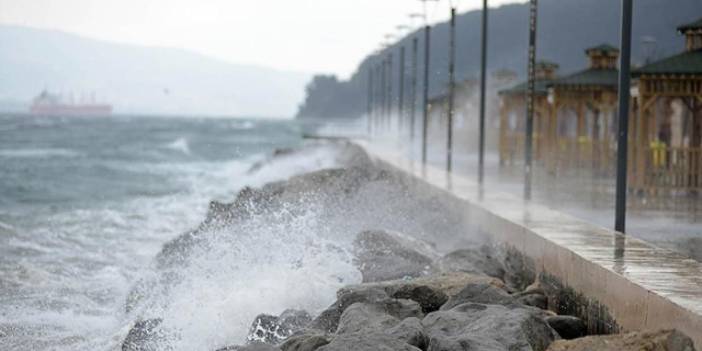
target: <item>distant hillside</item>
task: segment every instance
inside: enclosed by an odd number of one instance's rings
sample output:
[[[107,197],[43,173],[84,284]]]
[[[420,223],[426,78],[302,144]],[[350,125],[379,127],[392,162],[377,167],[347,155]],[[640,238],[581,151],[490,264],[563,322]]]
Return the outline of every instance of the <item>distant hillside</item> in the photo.
[[[560,73],[565,73],[582,68],[586,63],[583,49],[602,43],[610,43],[618,47],[620,0],[541,0],[539,4],[539,30],[537,48],[539,58],[557,62],[561,65]],[[662,57],[682,50],[684,43],[674,30],[678,25],[695,20],[702,15],[702,0],[636,0],[634,6],[633,51],[635,63],[644,61],[644,56]],[[298,111],[297,118],[354,118],[364,114],[366,106],[367,69],[370,58],[365,58],[349,81],[339,81],[333,76],[316,76],[308,86],[306,99]],[[491,9],[489,23],[489,60],[488,67],[490,71],[506,68],[517,72],[523,77],[526,67],[526,50],[528,35],[528,4],[514,4]],[[459,14],[457,21],[457,80],[478,76],[480,41],[480,10]],[[439,94],[447,83],[448,23],[440,23],[432,28],[431,56],[432,72],[430,86],[431,95]],[[400,45],[411,46],[411,34],[392,48],[396,64]],[[656,44],[647,48],[641,43],[646,37],[655,38]],[[395,63],[393,83],[398,81],[398,71]],[[420,36],[420,50],[423,46],[423,32]],[[420,54],[420,68],[424,62]]]
[[[266,68],[231,64],[192,52],[177,49],[147,47],[103,42],[61,32],[0,25],[0,110],[17,110],[18,102],[27,103],[44,88],[58,92],[73,93],[75,99],[93,92],[102,100],[113,104],[117,113],[192,114],[255,116],[291,116],[304,96],[304,85],[310,75],[299,73],[283,72]]]

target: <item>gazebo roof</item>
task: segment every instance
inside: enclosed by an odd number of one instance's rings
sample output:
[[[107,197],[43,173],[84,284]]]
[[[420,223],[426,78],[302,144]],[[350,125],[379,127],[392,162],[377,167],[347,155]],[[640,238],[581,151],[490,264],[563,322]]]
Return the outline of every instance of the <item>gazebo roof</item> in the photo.
[[[559,64],[551,61],[545,60],[540,60],[535,63],[536,67],[551,68],[559,68],[560,66]]]
[[[588,54],[591,52],[595,51],[599,51],[603,53],[618,53],[619,49],[609,44],[604,43],[606,44],[600,44],[600,45],[589,48],[588,48],[584,51]]]
[[[528,87],[528,82],[524,81],[512,87],[498,91],[498,95],[511,95],[526,94]],[[548,85],[554,80],[546,79],[536,79],[535,82],[535,95],[547,95],[548,91]]]
[[[514,95],[523,94],[527,92],[528,86],[528,81],[523,81],[511,87],[498,91],[498,95]],[[547,95],[548,91],[548,86],[554,79],[538,78],[535,81],[535,93],[538,95]],[[554,70],[560,67],[560,65],[554,62],[546,60],[538,60],[535,64],[537,70],[542,69],[552,69]]]
[[[677,28],[678,32],[683,33],[689,30],[702,29],[702,18],[699,19],[693,22],[683,25],[682,25]]]
[[[549,86],[560,87],[591,87],[614,88],[616,89],[618,84],[618,69],[598,69],[590,68],[585,70],[577,72],[559,79],[554,80]]]
[[[702,75],[702,49],[684,52],[643,66],[633,71],[632,75],[636,77],[643,75]]]

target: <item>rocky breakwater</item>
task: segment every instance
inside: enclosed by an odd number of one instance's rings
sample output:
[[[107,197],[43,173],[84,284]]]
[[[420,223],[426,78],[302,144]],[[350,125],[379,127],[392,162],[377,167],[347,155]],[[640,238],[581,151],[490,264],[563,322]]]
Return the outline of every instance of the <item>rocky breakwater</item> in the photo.
[[[137,309],[148,302],[148,296],[177,280],[177,271],[171,268],[186,265],[195,247],[206,244],[208,235],[221,235],[220,231],[211,232],[208,228],[230,226],[252,216],[275,213],[303,196],[328,208],[336,208],[343,219],[361,226],[348,226],[351,231],[349,248],[340,243],[334,250],[348,250],[361,281],[349,282],[338,290],[334,301],[326,309],[307,311],[292,306],[278,315],[262,314],[254,318],[245,340],[231,340],[228,346],[213,348],[219,351],[270,351],[423,350],[439,351],[468,350],[649,350],[694,351],[691,340],[677,331],[664,331],[603,336],[587,336],[586,323],[574,316],[561,316],[547,310],[548,299],[532,275],[519,264],[518,260],[470,232],[470,227],[460,222],[461,207],[444,201],[438,208],[433,196],[415,194],[409,183],[399,175],[376,168],[363,152],[351,146],[344,146],[351,166],[311,172],[258,188],[244,188],[233,203],[213,203],[206,219],[201,227],[166,244],[157,258],[157,265],[164,268],[162,276],[155,281],[139,283],[130,295],[128,309]],[[176,331],[164,329],[160,318],[142,318],[133,324],[122,346],[122,351],[170,349],[164,346]],[[388,230],[382,221],[373,218],[376,211],[388,215],[408,201],[421,210],[439,209],[417,221],[418,212],[409,211],[411,219],[407,224],[427,229],[409,234],[398,230]],[[359,205],[357,195],[376,182],[388,187],[400,187],[406,195],[400,201],[364,203],[369,211],[352,214],[349,209]],[[455,235],[470,237],[468,241],[456,241]],[[323,213],[333,219],[334,210]]]

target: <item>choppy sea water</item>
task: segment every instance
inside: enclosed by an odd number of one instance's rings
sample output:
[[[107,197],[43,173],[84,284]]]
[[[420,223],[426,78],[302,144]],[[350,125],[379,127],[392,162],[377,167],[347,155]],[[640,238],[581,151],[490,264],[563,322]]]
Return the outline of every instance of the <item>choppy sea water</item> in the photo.
[[[117,350],[134,317],[124,311],[124,302],[130,288],[139,278],[149,274],[147,270],[163,243],[198,225],[204,218],[210,199],[231,200],[241,187],[284,178],[296,173],[317,168],[330,161],[323,155],[297,160],[294,164],[266,170],[253,178],[246,173],[253,163],[262,159],[275,148],[296,146],[301,143],[300,130],[294,121],[270,121],[235,119],[110,117],[106,118],[80,118],[0,116],[0,350]],[[187,286],[174,293],[175,304],[166,313],[186,313],[181,330],[215,346],[222,340],[241,336],[241,326],[232,325],[230,330],[222,330],[221,323],[235,318],[251,301],[272,300],[281,296],[254,296],[285,277],[258,271],[268,267],[251,265],[256,269],[217,270],[222,260],[196,271],[199,275],[236,273],[238,279],[256,281],[258,290],[233,289],[231,284],[220,287]],[[180,343],[176,349],[191,349],[204,345]],[[305,227],[304,217],[285,232],[295,232],[294,226]],[[247,319],[261,306],[251,306],[245,313]],[[206,305],[207,299],[217,299],[223,303]],[[195,278],[190,284],[203,283]]]

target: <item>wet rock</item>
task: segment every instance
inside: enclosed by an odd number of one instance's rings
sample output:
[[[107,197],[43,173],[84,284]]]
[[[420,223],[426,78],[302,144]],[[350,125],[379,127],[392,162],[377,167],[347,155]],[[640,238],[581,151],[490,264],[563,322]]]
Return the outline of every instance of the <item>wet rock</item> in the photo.
[[[189,257],[194,247],[203,242],[202,232],[198,230],[193,230],[182,234],[175,238],[163,244],[161,250],[157,255],[155,260],[157,268],[161,269],[184,265]]]
[[[419,304],[411,300],[397,299],[388,299],[380,302],[370,303],[354,303],[345,310],[341,316],[336,335],[365,332],[389,329],[399,324],[401,320],[411,317],[420,318],[424,317]]]
[[[276,160],[278,160],[295,154],[301,150],[290,148],[276,148],[273,152],[271,156],[263,160],[254,163],[249,169],[247,173],[250,174],[254,173],[260,170],[265,166]]]
[[[429,339],[419,318],[411,317],[403,320],[397,325],[389,329],[385,329],[385,333],[392,336],[398,340],[403,341],[410,345],[414,346],[420,349],[425,350],[428,344]]]
[[[587,327],[583,320],[577,317],[562,315],[555,316],[550,316],[545,318],[546,322],[558,333],[561,338],[566,339],[573,339],[585,336],[587,333]]]
[[[345,291],[340,290],[337,294],[337,300],[310,323],[309,328],[319,330],[325,332],[333,333],[337,330],[340,318],[344,311],[350,306],[355,303],[371,303],[383,301],[390,298],[387,294],[381,287],[367,287],[369,288]]]
[[[555,332],[541,317],[541,312],[532,308],[515,305],[504,306],[498,305],[488,305],[467,303],[455,307],[449,310],[436,311],[427,315],[421,322],[429,337],[429,344],[427,350],[434,351],[445,350],[449,351],[458,350],[523,350],[544,351],[557,336]]]
[[[154,351],[159,349],[159,344],[165,339],[165,335],[160,327],[163,322],[161,318],[138,320],[129,331],[121,347],[122,351]]]
[[[553,343],[548,349],[548,351],[588,351],[592,350],[603,351],[638,351],[642,350],[659,351],[695,351],[692,340],[684,334],[675,330],[661,330],[657,331],[629,332],[625,334],[589,336],[571,340],[559,340]]]
[[[270,345],[262,343],[254,343],[246,345],[238,346],[231,346],[223,348],[218,349],[217,351],[280,351],[280,348]]]
[[[285,342],[279,347],[283,351],[313,351],[318,349],[318,348],[327,344],[330,342],[330,338],[322,334],[310,334],[302,333],[304,334],[294,335],[285,340]]]
[[[439,309],[442,305],[448,301],[449,297],[458,294],[466,285],[473,284],[486,284],[499,289],[503,288],[504,284],[498,279],[485,276],[459,272],[438,274],[411,279],[404,279],[381,282],[357,284],[348,286],[339,290],[337,297],[352,292],[359,293],[370,290],[372,291],[383,290],[388,297],[408,299],[418,302],[421,306],[424,313],[432,312]]]
[[[354,249],[356,257],[356,265],[362,274],[363,282],[374,282],[397,279],[418,277],[437,273],[438,269],[434,265],[432,256],[436,255],[431,247],[424,243],[399,234],[386,231],[365,231],[358,234],[354,242]]]
[[[409,299],[417,302],[421,307],[423,312],[426,313],[432,312],[439,309],[449,298],[444,292],[426,285],[421,285],[405,284],[397,287],[392,291],[390,295],[395,298]]]
[[[536,293],[529,294],[523,295],[516,297],[515,302],[528,306],[539,308],[545,310],[548,308],[548,300],[546,296],[542,294]]]
[[[505,269],[504,282],[510,287],[519,291],[523,290],[528,286],[536,281],[536,274],[533,266],[533,262],[517,251],[512,249],[509,249],[501,252],[501,260]]]
[[[312,318],[306,311],[298,310],[286,310],[279,316],[275,316],[263,314],[256,317],[249,330],[247,337],[247,342],[254,342],[272,344],[276,344],[284,340],[296,332],[303,329],[311,322]]]
[[[505,269],[494,248],[488,245],[484,245],[478,248],[472,248],[457,250],[450,253],[442,257],[438,262],[441,271],[448,272],[463,272],[479,274],[484,274],[496,278],[503,279],[505,275]]]
[[[495,304],[496,305],[506,305],[514,303],[514,298],[508,294],[505,290],[501,289],[489,284],[481,283],[476,284],[469,284],[457,294],[451,297],[446,303],[441,306],[441,310],[449,310],[459,305],[466,303]]]
[[[407,351],[421,351],[421,349],[401,341],[390,335],[380,332],[371,332],[369,333],[360,333],[344,334],[336,336],[330,343],[317,349],[319,351]]]
[[[259,189],[252,188],[247,186],[241,189],[232,203],[223,203],[211,200],[206,217],[200,228],[204,228],[218,224],[225,224],[244,219],[249,217],[254,214],[260,213],[267,209],[278,195],[283,191],[285,182],[272,182]]]

